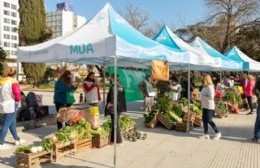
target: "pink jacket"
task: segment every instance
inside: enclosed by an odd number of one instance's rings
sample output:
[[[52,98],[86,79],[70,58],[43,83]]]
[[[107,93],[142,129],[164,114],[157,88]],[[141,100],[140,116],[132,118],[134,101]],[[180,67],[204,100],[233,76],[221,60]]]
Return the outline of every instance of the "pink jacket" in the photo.
[[[245,92],[246,96],[250,96],[248,97],[253,96],[253,90],[255,85],[255,81],[251,80],[249,80],[246,85],[245,90]]]

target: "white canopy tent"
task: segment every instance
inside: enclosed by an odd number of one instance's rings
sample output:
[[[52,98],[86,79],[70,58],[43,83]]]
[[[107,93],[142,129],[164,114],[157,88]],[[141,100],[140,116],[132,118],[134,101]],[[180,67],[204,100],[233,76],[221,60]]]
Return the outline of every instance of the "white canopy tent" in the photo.
[[[249,71],[252,72],[259,72],[260,70],[260,62],[258,62],[252,59],[245,54],[241,51],[235,46],[231,48],[225,53],[225,57],[226,56],[231,59],[237,61],[243,62],[243,70]]]

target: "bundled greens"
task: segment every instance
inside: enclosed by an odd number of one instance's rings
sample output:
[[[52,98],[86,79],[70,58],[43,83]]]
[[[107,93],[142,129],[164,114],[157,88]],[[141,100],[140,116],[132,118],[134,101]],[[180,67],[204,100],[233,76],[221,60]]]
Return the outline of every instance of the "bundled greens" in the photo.
[[[43,140],[40,144],[40,145],[43,149],[47,151],[51,151],[52,150],[54,145],[51,139],[52,138],[47,138]]]

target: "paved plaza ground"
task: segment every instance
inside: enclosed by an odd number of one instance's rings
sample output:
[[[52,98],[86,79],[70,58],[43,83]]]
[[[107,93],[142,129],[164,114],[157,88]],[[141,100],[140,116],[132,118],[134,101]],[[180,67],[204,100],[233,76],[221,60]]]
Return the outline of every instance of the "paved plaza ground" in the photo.
[[[260,168],[260,144],[254,144],[250,142],[253,134],[253,126],[256,115],[243,115],[231,114],[225,119],[213,118],[224,136],[219,140],[202,140],[197,137],[203,133],[202,127],[193,129],[190,133],[183,133],[172,130],[167,130],[160,126],[158,126],[154,129],[145,128],[143,124],[143,114],[140,112],[141,102],[140,103],[130,104],[128,109],[135,112],[128,113],[137,123],[137,127],[141,132],[145,132],[148,136],[146,140],[139,140],[136,142],[125,141],[122,146],[117,146],[117,167],[120,168]],[[87,167],[92,168],[106,168],[113,167],[114,146],[107,146],[100,149],[91,149],[83,151],[77,154],[62,158],[56,163],[42,165],[46,168],[66,167],[83,168]],[[27,144],[31,144],[50,134],[56,130],[56,125],[51,125],[40,128],[31,130],[24,132],[20,132],[20,136],[27,140]],[[11,150],[4,152],[0,150],[0,168],[16,167],[16,159],[14,154],[15,146]],[[51,105],[52,103],[50,98],[52,95],[45,93],[44,103]],[[11,135],[9,134],[6,140],[8,142],[13,142]],[[211,129],[211,135],[214,135]]]

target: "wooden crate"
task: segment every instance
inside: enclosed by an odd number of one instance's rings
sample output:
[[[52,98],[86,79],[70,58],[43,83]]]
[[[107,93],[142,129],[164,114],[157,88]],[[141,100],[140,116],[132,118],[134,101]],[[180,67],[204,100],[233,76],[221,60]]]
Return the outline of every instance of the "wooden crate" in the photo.
[[[202,119],[201,116],[196,116],[193,124],[195,128],[196,127],[201,127],[202,123]]]
[[[75,152],[74,143],[70,142],[63,144],[55,144],[54,147],[54,152],[53,157],[56,162],[57,162],[59,158],[73,153]]]
[[[187,131],[187,124],[185,123],[177,123],[175,129],[176,131],[185,132]]]
[[[196,115],[197,117],[196,113],[191,111],[190,114],[190,122],[193,123],[194,123],[195,119]],[[187,123],[188,119],[188,113],[185,113],[183,118],[183,122]]]
[[[16,154],[17,160],[17,167],[20,168],[29,168],[40,167],[38,166],[42,163],[50,162],[53,162],[52,157],[52,151],[49,152],[45,151],[41,151],[43,152],[33,153],[28,153],[30,154],[20,152]]]
[[[157,111],[154,117],[150,122],[151,123],[145,123],[145,126],[148,128],[154,128],[156,125],[158,121],[158,117],[159,111]]]
[[[74,148],[74,151],[77,152],[81,151],[85,149],[91,148],[92,146],[92,138],[88,138],[90,139],[79,140],[75,140],[73,144]]]
[[[111,136],[109,132],[107,132],[105,133],[93,135],[92,140],[92,147],[95,148],[100,148],[105,146],[109,144],[110,144],[110,136]]]
[[[159,113],[158,116],[158,121],[162,124],[168,129],[171,130],[169,129],[173,129],[174,124],[170,124],[166,121],[161,113]]]
[[[127,133],[128,132],[132,130],[135,130],[136,128],[136,126],[134,125],[130,125],[130,126],[126,128],[123,132]]]

